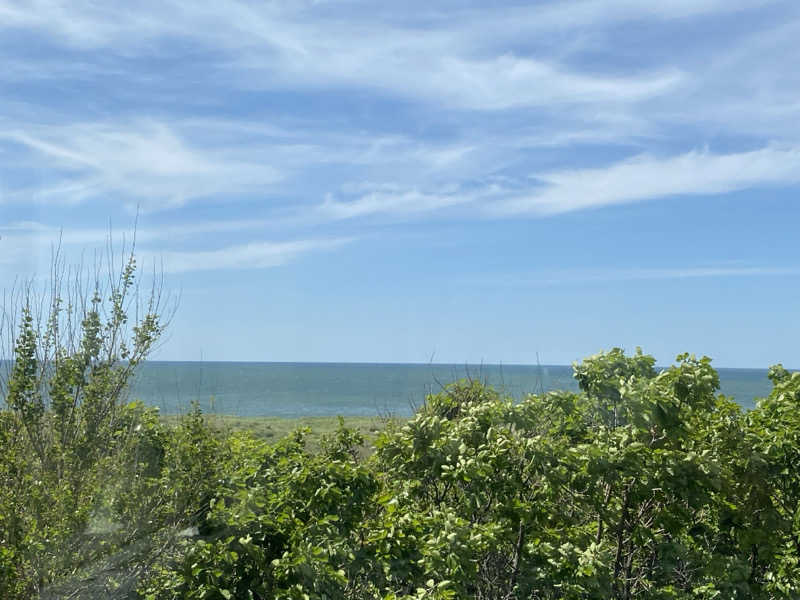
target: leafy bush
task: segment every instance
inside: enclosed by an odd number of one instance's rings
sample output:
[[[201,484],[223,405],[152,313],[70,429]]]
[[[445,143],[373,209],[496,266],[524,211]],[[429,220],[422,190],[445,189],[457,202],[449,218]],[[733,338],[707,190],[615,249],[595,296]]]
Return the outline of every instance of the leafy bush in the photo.
[[[100,422],[102,446],[89,451],[61,445],[53,404],[38,408],[37,386],[29,384],[32,371],[14,371],[14,400],[0,414],[0,536],[0,581],[3,597],[22,598],[68,590],[76,597],[109,596],[166,599],[294,598],[323,600],[500,599],[698,599],[800,598],[800,376],[777,366],[770,370],[774,390],[749,413],[718,392],[719,380],[709,359],[680,354],[674,365],[657,373],[651,356],[614,349],[574,365],[581,392],[552,392],[515,402],[477,381],[459,381],[430,396],[407,423],[389,422],[369,454],[359,433],[341,426],[313,452],[306,449],[304,429],[272,445],[248,435],[215,431],[197,409],[173,426],[164,425],[155,411],[139,404],[113,405],[113,420]],[[40,456],[24,424],[32,418],[52,431]],[[26,335],[19,336],[20,356],[25,356]]]
[[[261,466],[231,485],[209,514],[209,535],[189,543],[153,576],[142,591],[147,598],[447,598],[790,598],[798,596],[798,462],[800,376],[773,369],[774,392],[747,415],[718,392],[719,380],[708,359],[679,355],[676,365],[656,374],[652,358],[639,352],[628,358],[618,348],[575,366],[582,393],[553,392],[514,403],[477,381],[456,382],[430,398],[405,425],[391,425],[378,439],[374,455],[361,463],[354,434],[343,429],[317,456],[304,451],[301,433],[266,451]]]
[[[128,415],[123,396],[128,380],[153,347],[166,324],[160,316],[160,291],[155,287],[147,297],[140,296],[132,253],[116,275],[109,256],[107,280],[100,264],[94,276],[83,280],[81,271],[70,274],[56,254],[53,263],[53,279],[45,292],[38,293],[33,282],[23,286],[3,311],[2,333],[7,334],[11,353],[10,371],[2,383],[4,407],[0,411],[0,451],[4,458],[0,471],[0,538],[3,548],[0,559],[0,598],[32,597],[109,553],[106,540],[95,532],[116,459],[130,442],[122,440]]]

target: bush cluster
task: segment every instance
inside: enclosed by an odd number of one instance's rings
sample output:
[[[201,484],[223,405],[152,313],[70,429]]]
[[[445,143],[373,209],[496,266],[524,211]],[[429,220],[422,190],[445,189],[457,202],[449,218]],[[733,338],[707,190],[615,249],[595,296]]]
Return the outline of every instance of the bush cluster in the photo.
[[[573,366],[580,391],[532,395],[517,403],[478,381],[459,381],[430,396],[408,422],[389,421],[372,448],[343,424],[314,451],[307,449],[303,429],[273,445],[244,434],[213,430],[198,409],[168,426],[154,409],[124,401],[124,391],[137,365],[147,356],[163,330],[158,290],[139,303],[133,254],[106,283],[62,288],[57,276],[48,296],[21,295],[14,327],[0,321],[0,333],[13,329],[8,375],[0,382],[0,598],[136,598],[150,600],[294,599],[298,600],[529,599],[800,599],[800,375],[776,366],[768,371],[774,390],[747,413],[719,391],[719,379],[708,358],[679,355],[674,365],[657,373],[652,356],[612,349]]]
[[[48,463],[36,453],[24,423],[32,413],[14,400],[0,414],[0,597],[115,597],[149,599],[455,599],[800,598],[800,374],[772,367],[773,392],[748,413],[718,392],[719,379],[708,358],[680,355],[674,366],[656,373],[653,358],[639,352],[629,357],[616,348],[574,365],[581,391],[532,395],[517,403],[477,381],[459,381],[430,396],[408,422],[389,422],[368,453],[359,434],[342,426],[313,453],[305,448],[303,429],[273,445],[243,433],[227,434],[211,429],[197,410],[172,427],[164,424],[153,410],[136,403],[118,407],[100,435],[104,445],[83,457],[85,441]],[[51,408],[35,414],[39,426],[50,427],[57,414]]]

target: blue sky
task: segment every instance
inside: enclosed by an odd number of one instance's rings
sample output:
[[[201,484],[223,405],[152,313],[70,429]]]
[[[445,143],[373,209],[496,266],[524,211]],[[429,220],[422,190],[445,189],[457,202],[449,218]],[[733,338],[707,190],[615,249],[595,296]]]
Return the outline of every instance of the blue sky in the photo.
[[[664,364],[684,350],[712,356],[718,366],[800,365],[800,241],[800,71],[797,67],[800,5],[795,1],[713,0],[522,2],[211,2],[177,0],[133,3],[0,0],[0,275],[6,284],[21,276],[45,275],[50,249],[61,230],[64,252],[71,259],[103,247],[110,223],[117,237],[130,228],[138,212],[137,248],[143,262],[163,261],[167,288],[180,295],[180,307],[157,359],[533,363],[563,364],[611,346],[642,347]]]

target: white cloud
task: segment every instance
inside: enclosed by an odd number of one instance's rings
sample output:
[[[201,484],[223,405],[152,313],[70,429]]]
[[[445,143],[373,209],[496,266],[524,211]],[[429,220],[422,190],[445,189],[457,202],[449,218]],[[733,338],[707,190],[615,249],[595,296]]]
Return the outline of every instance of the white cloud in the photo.
[[[307,254],[335,249],[355,240],[351,237],[268,241],[263,240],[263,230],[272,225],[269,220],[252,219],[247,220],[210,221],[169,225],[144,226],[140,224],[135,232],[131,229],[70,228],[62,231],[58,228],[34,221],[0,224],[0,264],[7,275],[46,271],[51,252],[59,245],[63,256],[71,263],[79,262],[86,252],[105,253],[110,240],[114,252],[129,251],[135,237],[137,261],[142,265],[159,264],[166,273],[212,270],[267,268],[285,264]],[[199,239],[213,239],[219,244],[229,243],[215,250],[176,250],[174,248]],[[256,237],[251,242],[230,244],[230,240]]]
[[[76,121],[69,113],[49,115],[50,125],[29,125],[30,118],[0,121],[0,141],[24,148],[37,175],[16,187],[4,181],[0,202],[37,200],[73,204],[96,198],[142,205],[145,210],[180,206],[193,200],[263,195],[286,213],[299,196],[280,196],[277,189],[301,190],[306,207],[331,194],[310,216],[351,219],[377,214],[420,214],[498,196],[496,189],[464,195],[453,192],[512,170],[542,172],[535,159],[547,164],[538,189],[497,204],[494,214],[546,214],[679,194],[720,193],[765,184],[792,183],[800,134],[797,99],[800,86],[791,62],[799,21],[787,2],[702,0],[675,0],[653,3],[624,0],[544,2],[501,9],[490,5],[449,10],[423,3],[367,11],[360,2],[323,6],[315,2],[275,3],[171,1],[136,5],[38,0],[32,3],[0,0],[0,29],[45,33],[49,43],[77,52],[62,59],[52,53],[40,59],[20,53],[0,78],[90,78],[94,68],[99,85],[109,73],[126,73],[142,87],[139,114],[149,114],[147,101],[183,76],[194,89],[219,108],[216,119],[191,118],[178,106],[152,111],[159,119],[111,117],[102,122]],[[301,94],[346,91],[423,103],[426,123],[376,130],[349,111],[338,129],[324,122],[328,114],[279,125],[229,116],[224,92],[230,87],[264,94],[279,89]],[[669,27],[673,20],[760,9],[768,5],[788,7],[781,26],[759,24],[758,32],[739,34],[713,42],[713,56],[666,50],[657,43],[641,48],[642,60],[628,48],[616,55],[612,27],[626,22]],[[646,154],[597,169],[564,169],[542,154],[566,147],[608,143],[649,149],[702,144],[721,130],[730,136],[758,134],[764,150],[723,155],[695,152],[665,159]],[[204,68],[186,72],[153,70],[149,60],[160,57],[181,59],[183,49],[197,50]],[[367,180],[377,182],[376,188],[355,197],[341,193],[343,184]],[[585,58],[596,50],[603,61]],[[776,139],[790,149],[768,144]]]
[[[27,1],[1,0],[0,5],[0,18],[4,28],[29,29],[41,30],[71,45],[83,48],[96,48],[112,45],[123,40],[132,45],[137,38],[133,32],[140,30],[139,40],[145,40],[153,36],[162,35],[170,30],[170,21],[159,18],[159,13],[155,11],[128,9],[123,5],[117,5],[87,1],[65,2],[57,0],[37,0]]]
[[[686,80],[682,90],[673,98],[667,97],[652,106],[649,117],[667,127],[683,128],[690,127],[696,136],[741,135],[796,144],[800,136],[800,72],[795,67],[796,41],[800,36],[800,11],[796,10],[772,26],[754,27],[744,35],[727,37],[714,46],[712,51],[706,51],[701,60],[688,64],[693,73]]]
[[[666,267],[579,269],[545,270],[535,273],[508,274],[504,275],[465,280],[467,284],[502,288],[580,286],[588,284],[598,284],[628,282],[641,282],[665,280],[686,280],[718,278],[767,277],[789,277],[800,276],[800,266],[764,266],[720,264],[722,265]]]
[[[6,194],[7,198],[19,197],[32,198],[37,201],[73,203],[104,196],[115,201],[124,200],[148,209],[178,206],[190,200],[222,193],[235,194],[257,191],[279,180],[282,176],[270,165],[249,161],[243,151],[236,157],[194,144],[181,137],[166,124],[149,119],[129,124],[102,124],[94,123],[44,127],[40,126],[0,130],[0,139],[27,149],[32,156],[30,164],[46,165],[50,173],[49,182],[31,189],[24,188]]]
[[[31,7],[5,2],[6,26],[43,30],[68,44],[96,49],[105,48],[122,55],[147,55],[153,51],[147,40],[186,39],[224,53],[224,68],[215,72],[227,82],[246,88],[326,87],[349,86],[385,90],[394,94],[462,108],[495,110],[523,106],[543,106],[554,101],[571,105],[589,102],[632,102],[663,93],[681,80],[676,69],[638,75],[616,76],[574,72],[551,58],[515,55],[508,33],[486,38],[486,32],[517,31],[497,10],[471,11],[466,19],[432,20],[430,26],[416,27],[369,18],[370,11],[351,8],[350,18],[316,17],[313,11],[270,5],[253,5],[242,2],[215,4],[173,2],[130,10],[122,6],[102,8],[94,3],[37,2]],[[525,11],[517,18],[541,32],[541,21],[561,20],[562,26],[581,13],[595,19],[606,12],[595,2],[567,11],[552,5]],[[608,14],[659,17],[659,11],[636,11],[636,3],[624,3],[627,11],[617,10]],[[21,73],[37,71],[20,65],[15,69]]]
[[[280,191],[307,185],[321,171],[326,169],[333,189],[346,185],[355,173],[368,173],[379,180],[388,177],[405,182],[404,188],[417,184],[426,188],[440,180],[457,178],[457,173],[472,173],[477,163],[487,164],[483,149],[457,141],[425,141],[398,134],[371,135],[362,131],[332,131],[316,128],[313,123],[303,123],[291,128],[243,119],[191,119],[164,122],[147,119],[125,121],[43,126],[21,122],[13,126],[0,120],[0,150],[10,157],[4,164],[6,173],[36,172],[36,185],[6,185],[0,202],[30,202],[74,205],[91,200],[114,204],[124,202],[131,207],[140,206],[145,212],[178,207],[193,200],[206,199],[217,201],[238,195],[262,196],[266,206],[285,217],[298,209],[292,196],[282,197]],[[309,190],[304,203],[311,204],[327,191]]]
[[[735,12],[759,10],[771,5],[790,6],[787,2],[763,0],[674,0],[652,3],[635,0],[585,0],[567,3],[553,1],[498,9],[495,5],[444,9],[422,3],[376,11],[372,5],[355,2],[337,5],[337,11],[318,3],[252,3],[232,0],[223,4],[180,0],[135,5],[82,1],[36,0],[32,2],[0,0],[0,28],[42,32],[53,42],[123,57],[128,68],[130,58],[159,56],[166,42],[190,43],[209,51],[208,82],[258,89],[343,88],[375,89],[451,107],[487,110],[534,106],[551,110],[559,106],[574,112],[576,105],[590,105],[584,116],[598,112],[602,106],[639,102],[662,97],[669,106],[684,91],[690,77],[686,69],[707,67],[707,59],[692,65],[636,66],[609,74],[597,69],[567,66],[562,58],[583,43],[587,29],[596,32],[630,21],[652,23]],[[16,58],[0,77],[38,77],[37,73],[84,74],[94,66],[72,56],[56,69],[51,55],[42,64],[32,57],[33,68]],[[522,54],[518,48],[542,38],[547,48]],[[94,62],[100,76],[111,68],[108,61]],[[738,39],[730,41],[730,53],[736,54]],[[769,61],[763,61],[762,70],[770,74]],[[158,79],[159,74],[148,71],[146,79]]]
[[[601,168],[578,169],[558,171],[536,176],[543,184],[541,191],[500,202],[490,209],[497,214],[553,214],[679,195],[712,195],[762,186],[795,184],[800,182],[800,148],[785,148],[768,147],[748,152],[725,154],[694,151],[667,158],[658,158],[646,155],[639,156]]]
[[[633,102],[662,94],[680,82],[681,74],[675,71],[650,74],[639,77],[607,77],[575,73],[544,61],[505,54],[496,58],[477,60],[458,58],[434,59],[422,73],[415,73],[407,79],[397,73],[404,73],[400,69],[387,72],[386,87],[396,87],[397,93],[426,94],[430,100],[464,108],[497,110],[525,106],[577,105],[588,103],[599,105],[620,102]]]
[[[538,182],[535,191],[521,193],[522,181],[487,178],[468,189],[455,183],[423,189],[398,185],[365,184],[346,191],[355,199],[342,200],[329,196],[317,209],[317,215],[338,219],[350,219],[375,215],[395,215],[403,218],[466,205],[478,206],[473,214],[499,217],[526,214],[535,216],[556,214],[676,196],[695,195],[712,195],[767,186],[793,185],[800,182],[800,148],[770,147],[751,151],[726,154],[715,154],[708,151],[693,151],[666,158],[641,155],[603,167],[565,170],[533,175],[532,179]]]
[[[182,36],[204,41],[209,45],[235,47],[260,45],[302,55],[311,53],[313,33],[325,39],[324,31],[360,33],[362,39],[371,39],[371,24],[380,24],[385,32],[394,23],[395,30],[412,29],[407,24],[409,12],[417,15],[416,22],[430,25],[421,31],[428,34],[449,28],[448,38],[458,37],[462,31],[473,38],[476,29],[485,32],[549,31],[635,20],[663,20],[742,11],[783,4],[780,0],[667,0],[657,3],[644,3],[637,0],[583,0],[565,3],[554,0],[496,10],[491,7],[439,7],[421,2],[398,5],[398,11],[389,6],[378,12],[371,3],[361,2],[338,3],[342,12],[334,13],[321,2],[254,3],[232,0],[224,4],[181,0],[139,3],[135,6],[109,3],[99,4],[90,0],[0,0],[0,15],[4,27],[42,30],[66,43],[82,47],[111,47],[124,53],[129,46],[144,52],[152,39],[167,36]],[[357,46],[359,39],[354,37],[343,41]],[[316,29],[309,24],[316,22],[325,26]],[[418,42],[426,36],[417,36]]]
[[[288,28],[301,46],[300,50],[280,47],[269,53],[258,47],[239,49],[230,64],[232,70],[226,75],[233,85],[252,89],[295,88],[360,88],[381,90],[396,96],[420,100],[436,105],[465,109],[496,110],[523,107],[544,107],[554,104],[572,107],[589,103],[598,105],[636,102],[663,94],[680,83],[683,74],[673,68],[635,74],[610,76],[577,71],[560,64],[553,57],[535,57],[515,54],[508,43],[489,49],[480,49],[479,38],[470,39],[444,31],[359,27],[347,28],[335,23],[331,28],[320,27],[316,29],[289,24]]]
[[[110,239],[115,243],[121,243],[123,238],[129,242],[135,240],[141,244],[156,244],[161,246],[204,235],[233,233],[242,235],[249,231],[258,231],[273,227],[274,221],[270,219],[240,219],[238,220],[218,220],[155,225],[139,223],[134,231],[132,227],[84,228],[71,227],[66,229],[36,221],[24,221],[0,224],[0,235],[11,245],[26,247],[48,246],[59,242],[64,246],[72,245],[101,247]]]
[[[215,250],[201,251],[167,251],[159,253],[146,253],[142,255],[145,262],[156,260],[162,264],[166,273],[239,269],[261,269],[283,265],[311,252],[334,249],[352,241],[351,237],[337,239],[320,239],[273,242],[262,241],[230,246]]]
[[[349,219],[381,214],[406,215],[425,213],[472,202],[476,197],[471,194],[457,191],[423,192],[416,189],[405,189],[395,185],[383,185],[360,195],[354,200],[341,201],[328,197],[323,204],[318,207],[318,212],[321,216],[336,219]]]
[[[529,20],[525,20],[525,25],[534,26],[540,29],[565,28],[607,23],[646,20],[680,19],[705,15],[720,14],[757,9],[769,5],[781,4],[781,0],[739,0],[732,2],[725,0],[667,0],[655,3],[643,2],[636,0],[581,0],[576,2],[553,2],[545,3],[532,10],[526,11]]]

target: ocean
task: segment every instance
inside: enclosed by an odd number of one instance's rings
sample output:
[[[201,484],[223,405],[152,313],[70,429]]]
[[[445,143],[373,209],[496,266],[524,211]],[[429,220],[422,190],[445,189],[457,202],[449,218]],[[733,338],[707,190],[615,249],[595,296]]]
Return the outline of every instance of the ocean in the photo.
[[[197,402],[204,412],[245,416],[303,417],[308,416],[408,416],[423,402],[426,395],[457,379],[468,377],[486,382],[516,399],[521,399],[527,394],[558,389],[577,390],[571,366],[399,364],[309,363],[197,362],[166,362],[152,361],[142,365],[131,387],[130,400],[138,399],[149,405],[158,406],[163,414],[180,414],[188,411],[193,401]],[[755,398],[766,396],[771,388],[766,369],[719,369],[722,393],[732,397],[745,408],[753,408]]]

